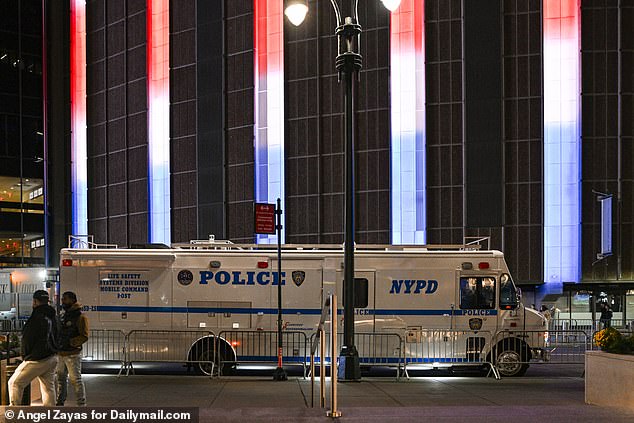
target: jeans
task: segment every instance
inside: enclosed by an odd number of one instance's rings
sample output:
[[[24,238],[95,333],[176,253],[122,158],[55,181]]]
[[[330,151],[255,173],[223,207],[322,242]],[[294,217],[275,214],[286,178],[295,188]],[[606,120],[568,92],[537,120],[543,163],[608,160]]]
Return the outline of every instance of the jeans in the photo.
[[[57,405],[59,406],[64,405],[67,397],[67,381],[69,377],[74,389],[76,400],[78,406],[86,406],[86,401],[85,386],[81,376],[81,353],[69,355],[59,355],[59,362],[57,366]]]
[[[8,382],[10,405],[15,406],[21,404],[22,397],[25,387],[29,385],[33,379],[38,378],[39,382],[44,406],[55,406],[55,370],[58,360],[56,355],[49,356],[51,357],[36,361],[24,361],[18,366]]]

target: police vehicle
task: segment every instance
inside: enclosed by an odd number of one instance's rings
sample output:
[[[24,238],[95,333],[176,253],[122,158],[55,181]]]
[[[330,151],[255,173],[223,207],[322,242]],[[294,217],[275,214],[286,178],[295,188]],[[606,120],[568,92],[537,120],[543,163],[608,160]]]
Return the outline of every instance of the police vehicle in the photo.
[[[342,299],[343,251],[340,245],[283,246],[282,275],[277,274],[277,252],[271,245],[234,245],[228,242],[191,242],[166,249],[124,249],[110,248],[62,249],[60,259],[60,291],[72,290],[76,292],[91,323],[91,328],[115,329],[127,332],[134,330],[209,330],[216,334],[230,330],[276,330],[278,285],[282,285],[284,326],[285,330],[304,331],[309,338],[317,328],[325,298],[335,291]],[[355,255],[356,333],[398,333],[404,341],[404,355],[408,362],[455,362],[452,358],[465,356],[465,347],[482,360],[491,358],[491,353],[504,358],[503,375],[522,375],[526,370],[528,361],[542,352],[543,342],[530,340],[519,331],[546,331],[546,321],[540,313],[523,306],[501,251],[469,249],[465,246],[356,246]],[[454,357],[425,357],[421,344],[434,329],[464,333],[458,341],[461,346],[446,353]],[[231,342],[218,338],[219,350],[227,361],[240,360]],[[394,348],[382,350],[375,346],[374,355],[384,355],[386,360],[394,359]],[[506,330],[514,342],[499,342],[493,334]],[[185,362],[196,345],[187,345],[181,353]],[[308,351],[299,351],[298,355],[306,358]]]

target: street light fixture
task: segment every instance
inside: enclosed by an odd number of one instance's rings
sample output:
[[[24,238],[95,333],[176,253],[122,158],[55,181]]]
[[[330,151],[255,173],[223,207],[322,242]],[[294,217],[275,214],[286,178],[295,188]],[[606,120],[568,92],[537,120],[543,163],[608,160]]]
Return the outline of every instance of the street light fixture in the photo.
[[[308,11],[308,8],[306,0],[295,0],[293,1],[288,1],[285,10],[285,14],[289,20],[293,25],[298,26],[303,22]]]
[[[359,52],[360,36],[362,29],[358,21],[358,0],[330,0],[336,16],[337,22],[335,33],[338,38],[338,53],[336,57],[335,65],[339,75],[339,81],[343,80],[345,97],[345,157],[346,161],[345,222],[344,266],[343,300],[344,304],[344,340],[340,355],[339,372],[339,378],[344,381],[355,381],[361,379],[358,351],[354,344],[354,237],[355,233],[354,218],[354,151],[355,123],[354,96],[355,92],[354,81],[362,66],[362,57]],[[303,22],[308,10],[307,0],[287,0],[285,13],[293,25],[298,26]],[[401,0],[380,0],[388,10],[393,11],[398,8]]]

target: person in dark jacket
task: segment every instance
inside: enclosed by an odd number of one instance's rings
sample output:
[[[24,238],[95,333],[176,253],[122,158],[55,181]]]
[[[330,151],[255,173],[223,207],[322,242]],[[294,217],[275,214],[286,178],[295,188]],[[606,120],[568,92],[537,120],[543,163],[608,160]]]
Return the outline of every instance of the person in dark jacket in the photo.
[[[57,368],[57,406],[63,406],[67,397],[67,381],[70,375],[70,381],[74,388],[76,401],[78,406],[86,406],[86,401],[85,386],[81,376],[81,358],[82,344],[88,340],[89,327],[87,317],[81,313],[81,305],[77,301],[76,293],[69,291],[62,294],[62,307],[64,311],[61,315],[60,343],[59,360]]]
[[[57,364],[57,348],[58,326],[56,312],[48,303],[49,299],[48,293],[44,290],[37,290],[33,295],[33,312],[24,327],[22,341],[22,362],[17,368],[8,383],[10,406],[21,405],[24,388],[30,384],[33,379],[38,378],[44,406],[55,406],[55,371]]]
[[[611,326],[611,322],[613,315],[612,311],[607,303],[603,303],[601,307],[600,321],[601,325],[602,323],[603,329],[607,328]]]

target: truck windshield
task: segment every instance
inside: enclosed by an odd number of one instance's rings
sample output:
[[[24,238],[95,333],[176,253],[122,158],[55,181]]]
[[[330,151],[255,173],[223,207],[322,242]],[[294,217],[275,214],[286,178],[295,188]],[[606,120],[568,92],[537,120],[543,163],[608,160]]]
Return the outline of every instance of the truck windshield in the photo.
[[[510,310],[517,308],[518,304],[518,299],[517,290],[509,274],[503,274],[500,278],[500,308]]]

